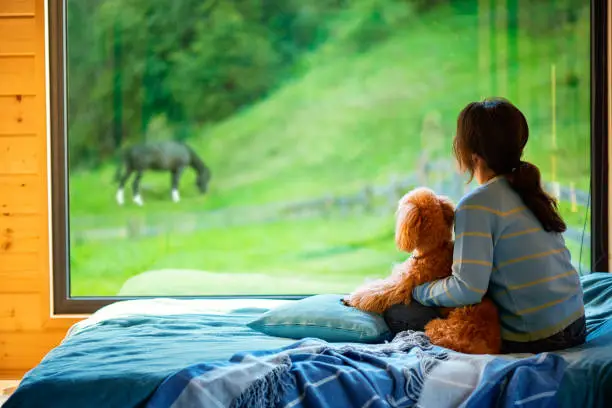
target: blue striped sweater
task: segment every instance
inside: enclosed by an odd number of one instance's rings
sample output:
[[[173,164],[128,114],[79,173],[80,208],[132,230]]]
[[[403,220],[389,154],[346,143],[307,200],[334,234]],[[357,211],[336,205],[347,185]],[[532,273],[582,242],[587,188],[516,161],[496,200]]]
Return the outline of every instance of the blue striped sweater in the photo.
[[[539,340],[550,336],[562,330],[584,314],[582,291],[578,275],[571,263],[570,254],[561,234],[545,232],[536,218],[524,205],[520,197],[510,186],[505,177],[497,177],[464,197],[457,206],[455,217],[455,241],[452,276],[438,281],[422,285],[414,289],[413,296],[418,302],[428,306],[454,307],[478,303],[486,293],[499,307],[503,340],[523,342]]]

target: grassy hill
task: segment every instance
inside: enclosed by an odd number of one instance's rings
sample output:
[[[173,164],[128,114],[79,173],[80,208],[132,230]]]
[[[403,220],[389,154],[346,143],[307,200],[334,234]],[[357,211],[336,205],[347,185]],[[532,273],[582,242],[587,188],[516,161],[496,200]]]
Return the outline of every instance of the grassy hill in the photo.
[[[209,195],[198,197],[189,171],[182,180],[183,201],[177,205],[169,200],[169,174],[144,174],[145,208],[117,207],[114,202],[113,166],[71,175],[71,214],[76,227],[79,217],[88,216],[119,225],[137,214],[168,214],[303,199],[355,191],[367,184],[387,183],[392,174],[413,174],[418,159],[426,148],[433,157],[450,157],[450,144],[458,112],[467,102],[504,91],[526,114],[532,130],[526,157],[541,167],[545,179],[552,179],[551,154],[557,153],[557,179],[587,190],[589,173],[589,144],[588,37],[571,40],[574,33],[561,26],[538,33],[520,31],[510,37],[507,31],[491,31],[485,43],[475,40],[484,36],[476,13],[460,12],[447,6],[429,12],[366,51],[344,50],[341,42],[331,42],[303,59],[304,74],[283,85],[264,100],[241,111],[224,122],[205,129],[188,141],[212,168],[213,177]],[[151,268],[179,266],[226,272],[252,271],[301,275],[307,280],[320,275],[322,292],[326,282],[340,282],[348,290],[364,277],[385,275],[390,262],[403,256],[395,253],[391,236],[393,225],[391,216],[301,222],[287,221],[268,226],[214,230],[188,236],[147,238],[132,242],[81,243],[73,246],[73,288],[83,294],[113,294],[127,277]],[[555,70],[557,150],[552,146],[551,64]],[[516,41],[516,62],[498,58],[503,41]],[[588,35],[588,12],[578,21],[577,32]],[[423,126],[427,118],[438,118],[433,129]],[[581,217],[565,211],[574,224],[581,225]],[[316,262],[305,254],[317,247]],[[279,293],[300,289],[278,287]],[[492,53],[491,40],[497,45]]]

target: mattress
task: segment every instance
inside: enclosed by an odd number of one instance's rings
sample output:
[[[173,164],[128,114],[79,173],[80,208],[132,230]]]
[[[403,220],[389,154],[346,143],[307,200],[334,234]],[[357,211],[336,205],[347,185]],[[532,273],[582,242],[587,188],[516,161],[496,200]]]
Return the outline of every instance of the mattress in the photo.
[[[186,366],[204,361],[225,360],[238,351],[275,348],[291,344],[294,340],[266,336],[247,328],[244,324],[282,301],[223,301],[152,299],[120,302],[104,308],[71,328],[62,343],[46,355],[39,365],[25,375],[19,387],[3,408],[20,407],[128,408],[141,406],[164,378]]]
[[[247,328],[244,324],[283,301],[222,301],[153,299],[120,302],[102,309],[89,318],[73,326],[62,343],[45,357],[40,364],[26,375],[19,387],[3,408],[28,407],[49,407],[128,408],[142,406],[166,377],[190,365],[218,360],[226,360],[236,352],[274,349],[292,344],[294,340],[266,336]],[[560,407],[608,407],[612,397],[612,274],[596,273],[582,277],[587,319],[588,341],[585,345],[560,353],[568,363],[558,395]]]

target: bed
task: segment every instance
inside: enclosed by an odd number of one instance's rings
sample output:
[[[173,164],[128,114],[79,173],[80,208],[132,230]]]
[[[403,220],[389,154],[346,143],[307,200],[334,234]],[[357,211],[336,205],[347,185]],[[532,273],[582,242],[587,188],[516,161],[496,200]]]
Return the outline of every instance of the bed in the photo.
[[[222,301],[159,299],[149,299],[120,302],[104,308],[71,328],[63,342],[47,354],[40,364],[25,375],[18,388],[2,408],[29,407],[86,407],[95,408],[163,406],[152,404],[151,400],[160,401],[159,390],[177,383],[168,380],[183,372],[186,367],[204,367],[199,373],[222,367],[235,354],[263,350],[288,350],[296,347],[296,340],[268,336],[249,329],[245,324],[257,316],[283,302],[261,300],[242,303]],[[560,407],[608,407],[612,399],[612,274],[594,273],[582,278],[587,310],[588,342],[583,346],[556,354],[564,362],[562,369],[557,365],[553,369],[559,377],[554,399]],[[495,361],[513,361],[520,366],[520,362],[529,360],[528,356],[482,357],[465,356],[458,360],[472,367],[479,365],[491,367]],[[477,378],[478,387],[499,388],[509,377],[494,380],[484,369]],[[537,366],[522,365],[522,369],[514,369],[514,375],[523,375],[531,369],[531,376],[539,376]],[[328,350],[337,347],[350,347],[358,345],[335,344],[322,347]],[[530,381],[528,377],[518,377],[520,385]],[[422,363],[417,368],[427,374]]]

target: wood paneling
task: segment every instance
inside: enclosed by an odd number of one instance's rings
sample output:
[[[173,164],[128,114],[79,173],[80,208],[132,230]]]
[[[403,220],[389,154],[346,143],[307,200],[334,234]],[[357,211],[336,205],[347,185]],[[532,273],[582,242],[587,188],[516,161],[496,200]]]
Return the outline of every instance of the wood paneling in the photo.
[[[61,341],[69,327],[77,321],[79,317],[51,317],[50,285],[47,178],[47,156],[44,24],[44,0],[0,0],[0,378],[18,378],[37,364],[44,355]]]
[[[2,0],[0,3],[0,16],[5,15],[3,16],[9,17],[15,14],[19,15],[22,14],[29,14],[33,15],[35,11],[35,0]]]
[[[12,96],[25,95],[32,95],[36,94],[35,78],[36,66],[35,68],[36,58],[29,55],[17,56],[4,56],[0,55],[0,95],[8,95]]]
[[[40,226],[43,220],[40,216],[0,216],[0,254],[13,253],[36,253],[41,244],[41,235]]]
[[[34,293],[41,294],[44,285],[41,285],[40,273],[36,270],[31,270],[29,271],[21,271],[17,272],[7,271],[0,271],[0,297],[4,298],[4,293]],[[2,255],[0,255],[0,259],[3,259]]]
[[[18,18],[0,18],[0,37],[2,40],[0,43],[0,55],[21,55],[25,54],[34,55],[35,49],[35,19],[28,17],[22,17]]]
[[[4,378],[15,378],[14,373],[19,373],[22,375],[28,370],[38,364],[43,357],[47,354],[50,349],[58,345],[66,334],[66,330],[43,330],[39,331],[28,331],[24,332],[12,331],[8,337],[5,333],[0,332],[0,369],[2,370]]]
[[[37,117],[36,116],[36,98],[32,96],[14,95],[4,96],[0,95],[0,137],[7,135],[25,135],[36,136]],[[4,60],[0,57],[0,64]],[[36,143],[34,140],[32,143]]]
[[[0,332],[13,331],[26,331],[31,330],[33,331],[42,329],[42,323],[40,313],[41,303],[41,297],[39,293],[31,293],[21,294],[3,294],[3,303],[0,303]]]
[[[36,142],[30,138],[21,136],[15,136],[13,137],[0,137],[0,176],[11,175],[35,175],[40,172],[39,151],[33,143]]]
[[[41,188],[44,188],[42,181],[39,177],[25,176],[18,176],[8,177],[0,175],[0,190],[2,193],[0,196],[0,214],[4,217],[8,217],[20,215],[36,215],[46,210],[47,202],[42,200],[40,196]]]
[[[38,271],[40,263],[40,255],[38,252],[22,253],[5,253],[0,254],[0,272],[7,274],[13,274],[16,276],[21,273],[28,273],[34,271]],[[4,300],[0,299],[0,304]]]

